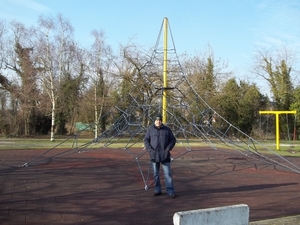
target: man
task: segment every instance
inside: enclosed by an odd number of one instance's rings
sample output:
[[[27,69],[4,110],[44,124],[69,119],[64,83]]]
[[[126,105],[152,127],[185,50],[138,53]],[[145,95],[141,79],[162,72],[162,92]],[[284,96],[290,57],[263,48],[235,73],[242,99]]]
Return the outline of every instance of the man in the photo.
[[[170,163],[171,163],[171,157],[170,152],[175,145],[176,139],[173,133],[170,128],[163,124],[162,123],[162,115],[156,116],[154,124],[149,127],[147,131],[144,139],[144,143],[145,147],[149,153],[153,168],[154,178],[155,184],[154,195],[157,196],[162,194],[160,178],[159,176],[160,170],[160,165],[162,165],[164,175],[164,179],[167,193],[171,198],[175,198],[175,190],[174,190],[172,174]]]

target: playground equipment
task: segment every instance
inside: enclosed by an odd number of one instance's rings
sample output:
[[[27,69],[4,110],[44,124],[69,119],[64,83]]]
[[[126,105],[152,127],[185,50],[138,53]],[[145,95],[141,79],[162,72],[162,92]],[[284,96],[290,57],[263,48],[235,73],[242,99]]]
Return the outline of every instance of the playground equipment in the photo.
[[[282,114],[296,114],[296,111],[259,111],[260,114],[274,114],[276,117],[276,122],[275,120],[276,124],[276,150],[279,150],[280,148],[280,136],[279,129],[280,131],[279,126],[279,115]],[[294,139],[295,137],[295,128],[294,130]]]
[[[268,165],[277,166],[293,172],[300,173],[300,167],[260,143],[237,128],[215,111],[195,90],[193,84],[184,73],[177,55],[170,27],[167,18],[164,18],[154,50],[152,55],[147,63],[141,67],[141,71],[144,75],[143,80],[143,87],[138,84],[133,84],[131,93],[123,97],[118,104],[112,107],[110,111],[103,116],[110,118],[114,123],[94,139],[79,146],[77,141],[80,137],[80,132],[74,135],[74,144],[72,148],[59,153],[55,153],[54,148],[59,148],[59,144],[22,165],[23,167],[50,162],[57,157],[62,157],[67,154],[82,153],[89,151],[98,151],[102,148],[116,148],[129,153],[129,156],[136,161],[145,185],[145,191],[150,187],[149,176],[150,171],[149,160],[146,149],[136,152],[143,140],[147,127],[154,122],[154,118],[158,113],[162,113],[163,117],[163,122],[169,126],[173,131],[177,139],[177,144],[179,152],[173,161],[185,154],[200,148],[192,146],[194,141],[198,145],[210,147],[214,150],[218,150],[221,148],[226,148],[231,150],[232,154],[241,155],[250,159],[254,158],[262,161]],[[163,46],[161,46],[161,31],[164,30]],[[144,85],[148,87],[147,94],[143,88]],[[130,103],[124,108],[124,102]],[[170,39],[172,45],[169,47]],[[94,123],[89,125],[93,127]]]
[[[167,77],[168,71],[168,51],[167,53],[168,45],[168,19],[166,18],[164,18],[164,49],[163,68],[163,88],[162,105],[162,120],[163,118],[162,122],[166,124],[167,122],[167,112],[166,114],[167,106],[167,95],[168,81]]]

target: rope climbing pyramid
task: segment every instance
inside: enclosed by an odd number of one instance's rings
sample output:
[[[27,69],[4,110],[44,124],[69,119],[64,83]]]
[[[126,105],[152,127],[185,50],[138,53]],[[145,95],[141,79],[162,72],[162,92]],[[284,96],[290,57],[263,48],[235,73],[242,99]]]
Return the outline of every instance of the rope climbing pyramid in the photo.
[[[148,126],[154,123],[154,119],[157,114],[163,114],[166,119],[165,123],[171,128],[177,138],[177,142],[176,146],[180,146],[181,152],[172,160],[175,161],[179,157],[192,151],[202,146],[206,146],[214,150],[221,148],[225,148],[229,150],[234,154],[238,154],[248,158],[254,158],[262,161],[275,167],[282,167],[288,170],[296,173],[300,173],[300,167],[294,164],[276,152],[260,143],[237,128],[215,111],[195,90],[192,83],[185,74],[180,64],[177,54],[170,27],[166,26],[171,35],[171,47],[161,46],[162,34],[165,23],[163,22],[153,53],[148,62],[139,68],[136,82],[131,83],[132,88],[129,94],[125,96],[114,106],[110,110],[105,116],[114,122],[104,131],[97,137],[87,143],[77,146],[77,141],[80,136],[80,132],[74,136],[74,147],[66,150],[58,154],[52,153],[54,148],[59,148],[60,144],[46,151],[40,155],[22,165],[24,167],[44,163],[48,163],[57,157],[62,157],[67,154],[82,153],[89,151],[96,151],[106,148],[116,148],[129,153],[130,157],[136,161],[144,182],[145,189],[149,189],[149,177],[150,171],[148,153],[141,145]],[[162,71],[166,71],[168,76],[167,85],[162,75]],[[164,61],[168,61],[167,71],[165,67]],[[134,151],[131,149],[139,149],[139,151]],[[89,126],[93,127],[93,123]],[[166,53],[168,57],[166,60]]]

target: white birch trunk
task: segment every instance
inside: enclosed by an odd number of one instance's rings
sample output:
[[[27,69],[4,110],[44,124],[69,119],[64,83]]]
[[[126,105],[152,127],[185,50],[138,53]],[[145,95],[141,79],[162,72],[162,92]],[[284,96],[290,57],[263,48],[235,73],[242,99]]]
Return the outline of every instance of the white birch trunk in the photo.
[[[97,86],[95,83],[94,96],[94,103],[95,117],[95,121],[94,134],[95,140],[98,136],[98,119],[97,104]]]
[[[53,98],[52,104],[51,119],[51,128],[50,141],[54,141],[55,140],[54,136],[55,132],[55,108],[56,106],[55,101]]]

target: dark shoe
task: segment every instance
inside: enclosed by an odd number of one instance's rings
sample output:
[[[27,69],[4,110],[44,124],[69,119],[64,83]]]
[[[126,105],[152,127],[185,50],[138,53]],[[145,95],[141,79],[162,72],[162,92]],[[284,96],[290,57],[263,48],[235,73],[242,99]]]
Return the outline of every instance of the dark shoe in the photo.
[[[161,192],[156,192],[155,191],[154,196],[158,196],[162,194]]]
[[[173,193],[171,194],[169,194],[170,199],[171,198],[175,198],[175,194]]]

